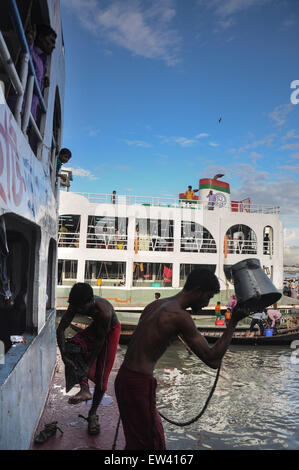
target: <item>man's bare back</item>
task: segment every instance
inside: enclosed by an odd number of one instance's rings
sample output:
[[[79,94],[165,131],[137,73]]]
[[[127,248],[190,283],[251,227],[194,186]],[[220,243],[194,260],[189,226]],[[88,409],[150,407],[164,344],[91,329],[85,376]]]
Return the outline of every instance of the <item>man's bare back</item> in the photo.
[[[134,371],[152,375],[156,363],[163,354],[169,345],[178,335],[182,336],[187,344],[196,355],[212,368],[217,368],[230,341],[233,332],[238,320],[236,312],[220,340],[219,339],[212,349],[206,340],[197,329],[195,324],[190,314],[185,308],[194,306],[197,309],[207,306],[214,293],[209,291],[198,295],[196,300],[190,302],[190,295],[182,292],[172,297],[155,301],[148,305],[144,310],[140,318],[139,322],[130,342],[124,361],[124,365],[129,369]]]

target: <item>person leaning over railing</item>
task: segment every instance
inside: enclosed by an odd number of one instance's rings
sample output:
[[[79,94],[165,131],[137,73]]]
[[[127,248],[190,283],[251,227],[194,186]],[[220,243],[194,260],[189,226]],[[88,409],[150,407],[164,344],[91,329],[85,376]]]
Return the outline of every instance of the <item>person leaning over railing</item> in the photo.
[[[49,78],[47,75],[47,59],[52,53],[55,47],[57,34],[49,25],[35,25],[25,32],[30,52],[33,62],[37,79],[41,92],[50,85]],[[31,112],[34,119],[36,122],[39,99],[37,94],[33,93]]]
[[[56,175],[56,180],[58,176],[59,177],[64,181],[66,180],[66,175],[61,174],[60,172],[62,165],[68,162],[72,156],[72,154],[70,150],[66,148],[64,148],[60,150],[60,151],[57,158]]]

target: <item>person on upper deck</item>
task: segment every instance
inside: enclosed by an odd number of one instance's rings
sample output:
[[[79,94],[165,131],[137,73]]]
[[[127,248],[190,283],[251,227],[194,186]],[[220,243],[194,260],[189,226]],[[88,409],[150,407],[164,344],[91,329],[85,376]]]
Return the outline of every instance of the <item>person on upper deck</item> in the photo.
[[[114,189],[111,196],[111,202],[112,204],[116,204],[116,192]]]
[[[189,201],[193,200],[195,195],[195,192],[198,192],[198,189],[194,189],[193,191],[192,186],[188,186],[188,190],[186,190],[184,194],[184,198],[188,200]]]
[[[216,204],[216,195],[212,192],[214,191],[210,190],[208,195],[206,196],[208,199],[208,210],[214,210],[215,202]]]
[[[57,34],[49,25],[45,25],[35,25],[26,31],[26,36],[29,49],[35,70],[37,80],[41,92],[50,85],[49,78],[46,74],[47,72],[47,66],[48,56],[50,56],[55,48]],[[33,94],[31,110],[32,115],[35,121],[37,120],[37,113],[39,102],[38,96],[34,90]]]
[[[69,399],[69,403],[75,404],[92,399],[92,404],[87,418],[89,434],[99,434],[100,428],[96,412],[106,390],[109,376],[114,362],[119,340],[121,327],[113,307],[107,300],[94,296],[92,287],[86,283],[77,283],[72,288],[69,295],[69,307],[62,317],[57,330],[57,341],[65,367],[66,383],[67,392],[78,382],[81,390],[74,396]],[[92,319],[92,324],[69,340],[65,340],[65,330],[71,323],[76,314],[87,316]],[[92,380],[95,384],[93,398],[89,390],[88,379]]]
[[[52,53],[55,47],[57,34],[49,25],[30,25],[25,32],[29,50],[33,64],[37,80],[41,92],[42,94],[45,88],[49,87],[49,77],[46,76],[47,70],[47,65],[48,58]],[[38,113],[39,99],[34,86],[33,91],[31,109],[31,113],[35,121],[37,121]],[[13,89],[10,89],[7,102],[13,112],[16,102],[17,96]],[[24,112],[25,101],[24,100],[21,113]]]
[[[243,318],[248,315],[248,311],[237,305],[232,312],[232,317],[223,334],[211,348],[204,337],[198,330],[190,314],[189,307],[195,312],[208,305],[210,299],[221,289],[217,278],[209,269],[199,268],[191,271],[182,290],[174,296],[154,301],[145,308],[140,317],[139,322],[129,344],[123,363],[120,368],[115,381],[115,390],[126,441],[126,450],[162,450],[166,448],[162,423],[156,407],[156,389],[157,383],[153,375],[156,364],[167,348],[171,340],[179,334],[195,355],[211,368],[217,369],[231,341],[233,333],[238,322]]]

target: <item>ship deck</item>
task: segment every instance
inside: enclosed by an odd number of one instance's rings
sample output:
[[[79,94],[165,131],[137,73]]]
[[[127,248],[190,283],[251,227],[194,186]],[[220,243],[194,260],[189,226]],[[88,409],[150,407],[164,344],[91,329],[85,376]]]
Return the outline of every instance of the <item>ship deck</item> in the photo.
[[[77,415],[81,414],[86,417],[92,402],[84,402],[77,405],[72,405],[68,403],[68,398],[79,391],[75,387],[68,393],[65,392],[65,388],[64,365],[58,350],[57,361],[46,402],[34,434],[30,448],[31,451],[38,450],[112,450],[115,438],[116,437],[114,450],[123,450],[125,446],[125,440],[122,427],[121,422],[116,436],[119,415],[117,403],[114,391],[114,383],[116,375],[123,359],[120,348],[117,353],[114,365],[109,378],[107,391],[98,410],[99,420],[101,431],[99,435],[94,436],[87,434],[87,425],[86,421]],[[48,439],[47,443],[41,444],[34,444],[34,437],[44,428],[45,424],[53,421],[57,421],[57,425],[63,431],[63,435],[57,430],[56,434]]]

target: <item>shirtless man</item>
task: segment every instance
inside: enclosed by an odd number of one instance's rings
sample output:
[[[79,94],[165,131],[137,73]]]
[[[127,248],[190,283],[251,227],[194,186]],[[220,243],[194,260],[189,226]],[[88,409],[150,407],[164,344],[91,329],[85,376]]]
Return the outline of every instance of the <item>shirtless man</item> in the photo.
[[[57,341],[66,370],[72,368],[78,371],[78,380],[80,387],[80,391],[74,396],[69,399],[69,403],[76,404],[93,398],[92,405],[87,418],[89,434],[98,434],[100,429],[96,412],[98,407],[107,388],[107,384],[110,372],[113,365],[120,335],[120,324],[115,313],[112,305],[107,301],[99,297],[94,297],[92,288],[89,284],[83,283],[77,283],[72,288],[69,295],[69,306],[66,312],[62,317],[59,325],[57,329]],[[65,341],[65,330],[71,323],[76,314],[89,316],[93,321],[86,329],[79,333],[70,340]],[[82,353],[81,358],[83,357],[85,362],[84,372],[82,374],[82,363],[76,363],[78,355],[71,352],[74,345],[81,346]],[[95,384],[95,388],[93,397],[90,392],[88,383],[88,379],[92,380]]]
[[[177,294],[171,297],[152,302],[146,307],[141,316],[137,327],[131,340],[124,360],[115,381],[115,390],[126,440],[126,450],[165,450],[165,441],[161,419],[156,408],[155,393],[157,383],[153,375],[155,364],[167,348],[171,340],[180,335],[194,353],[206,364],[213,369],[217,369],[231,341],[232,335],[239,320],[247,316],[249,312],[237,305],[233,310],[231,319],[219,340],[211,347],[197,329],[193,320],[186,309],[190,307],[195,312],[208,305],[209,301],[220,288],[217,277],[208,269],[200,268],[192,271],[189,275],[183,289]]]

